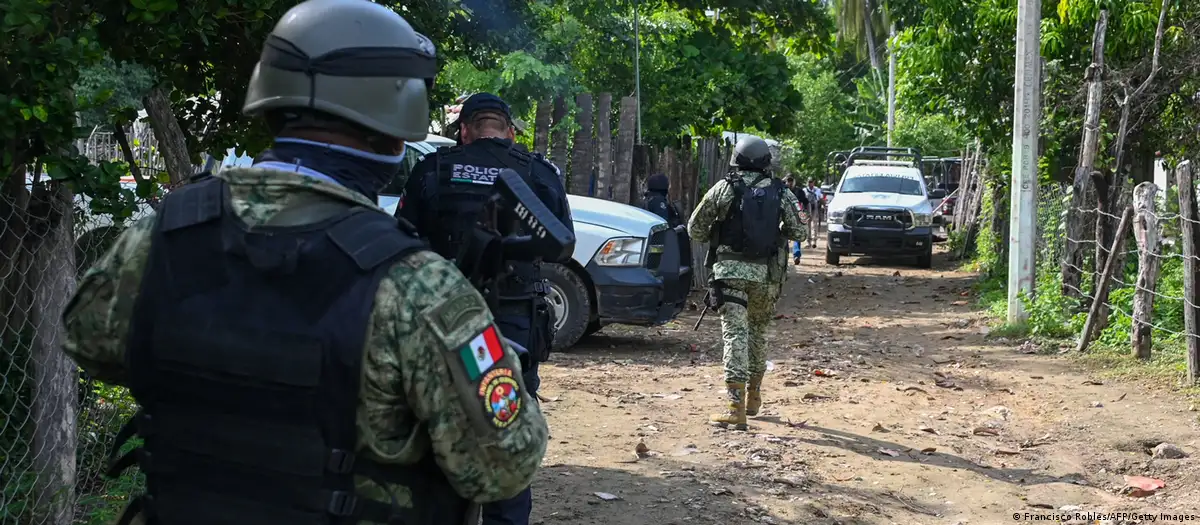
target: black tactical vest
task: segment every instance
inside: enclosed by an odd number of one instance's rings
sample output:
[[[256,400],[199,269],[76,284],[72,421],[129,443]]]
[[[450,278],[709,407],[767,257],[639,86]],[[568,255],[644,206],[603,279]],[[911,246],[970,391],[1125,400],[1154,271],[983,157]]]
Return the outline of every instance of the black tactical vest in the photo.
[[[489,143],[481,141],[468,146],[457,146],[436,152],[437,180],[433,187],[431,204],[438,224],[445,225],[444,229],[434,232],[421,232],[429,236],[433,249],[448,259],[456,259],[465,235],[473,228],[484,205],[494,192],[493,186],[500,171],[506,168],[515,170],[531,187],[535,185],[532,175],[536,159],[530,154],[510,146],[506,148],[497,143]],[[538,264],[525,261],[512,261],[509,277],[500,284],[500,301],[529,301],[542,292]],[[500,233],[508,234],[518,227],[514,217],[501,217],[506,222],[500,225]]]
[[[670,202],[669,198],[665,193],[653,191],[645,192],[644,209],[661,217],[667,222],[669,227],[673,228],[683,223],[682,218],[673,203]]]
[[[110,476],[135,463],[146,476],[147,493],[132,501],[121,521],[126,523],[139,513],[149,525],[200,525],[353,524],[363,520],[393,524],[427,525],[462,522],[468,507],[430,457],[411,467],[384,466],[356,456],[356,417],[365,339],[378,284],[398,258],[426,248],[410,229],[384,213],[348,205],[344,211],[316,224],[291,227],[248,227],[231,211],[225,181],[210,177],[170,193],[158,211],[158,220],[128,339],[129,387],[142,410],[119,433],[113,455],[135,433],[144,443],[112,464]],[[416,507],[409,510],[355,496],[355,475],[411,488]]]
[[[785,188],[779,179],[773,179],[767,187],[757,187],[758,183],[770,175],[763,174],[753,180],[752,184],[747,185],[739,173],[732,173],[726,179],[733,191],[734,195],[726,216],[720,225],[720,243],[729,247],[741,258],[750,261],[760,261],[774,256],[778,252],[781,212],[781,193]]]

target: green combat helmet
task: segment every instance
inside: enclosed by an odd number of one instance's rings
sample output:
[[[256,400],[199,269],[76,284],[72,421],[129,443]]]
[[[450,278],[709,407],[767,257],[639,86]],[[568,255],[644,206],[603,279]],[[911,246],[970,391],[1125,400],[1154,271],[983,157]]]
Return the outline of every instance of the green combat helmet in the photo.
[[[768,144],[761,138],[751,136],[740,139],[737,143],[730,160],[730,166],[743,170],[761,172],[770,167],[772,155]]]
[[[437,70],[434,46],[428,38],[418,33],[399,14],[384,6],[365,0],[308,0],[293,7],[285,13],[267,38],[259,61],[252,74],[243,110],[249,116],[280,109],[309,109],[336,116],[384,135],[410,141],[424,140],[430,123],[428,98]]]

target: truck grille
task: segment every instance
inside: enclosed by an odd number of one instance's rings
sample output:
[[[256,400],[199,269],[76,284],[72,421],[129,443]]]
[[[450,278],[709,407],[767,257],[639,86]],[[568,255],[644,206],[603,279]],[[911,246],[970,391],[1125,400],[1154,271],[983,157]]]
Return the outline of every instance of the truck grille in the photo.
[[[854,238],[852,244],[853,248],[860,249],[884,248],[891,249],[900,249],[903,245],[903,240],[899,237],[885,237],[881,238],[874,238],[865,240],[861,238]]]
[[[912,227],[912,215],[906,209],[880,209],[852,208],[846,211],[844,222],[849,226],[854,227],[903,230]]]
[[[648,242],[646,257],[644,258],[643,267],[647,268],[653,271],[657,271],[660,265],[666,241],[665,236],[671,232],[665,224],[652,229]]]

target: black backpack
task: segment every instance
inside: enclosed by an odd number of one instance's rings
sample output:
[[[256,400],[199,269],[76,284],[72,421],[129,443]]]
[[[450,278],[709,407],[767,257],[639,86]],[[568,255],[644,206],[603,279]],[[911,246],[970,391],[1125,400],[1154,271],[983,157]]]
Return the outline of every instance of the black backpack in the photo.
[[[773,179],[767,187],[757,187],[760,182],[770,176],[763,174],[756,178],[752,184],[746,185],[740,174],[734,173],[726,179],[733,189],[734,196],[726,218],[723,222],[720,234],[723,243],[747,259],[765,259],[776,255],[779,248],[781,192],[785,190],[785,186],[777,179]]]

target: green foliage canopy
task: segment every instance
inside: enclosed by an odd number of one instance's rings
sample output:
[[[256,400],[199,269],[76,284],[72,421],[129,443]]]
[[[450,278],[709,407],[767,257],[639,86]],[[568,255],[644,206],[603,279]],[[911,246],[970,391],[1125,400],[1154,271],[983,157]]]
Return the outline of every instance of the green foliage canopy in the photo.
[[[27,171],[44,175],[29,180],[35,193],[43,189],[45,183],[55,181],[71,184],[76,192],[92,197],[92,208],[118,215],[128,215],[133,192],[121,189],[117,183],[124,170],[120,164],[105,162],[94,166],[75,149],[75,140],[86,136],[87,131],[77,125],[77,111],[103,106],[112,92],[76,93],[75,85],[83,70],[102,60],[103,51],[94,28],[96,15],[91,2],[50,2],[43,0],[10,0],[0,23],[0,54],[6,58],[0,64],[0,136],[4,144],[0,157],[0,181],[23,176]],[[23,190],[24,186],[5,184],[5,194]],[[34,166],[45,168],[44,172]]]
[[[711,136],[724,129],[754,129],[773,134],[787,134],[794,127],[795,113],[802,105],[801,97],[791,84],[787,53],[798,48],[824,48],[820,35],[828,35],[829,20],[815,2],[769,2],[756,7],[746,2],[728,2],[713,7],[715,13],[691,2],[641,2],[640,9],[642,111],[644,136],[648,142],[662,144],[675,141],[682,134]],[[634,15],[632,1],[608,2],[586,0],[567,2],[531,2],[529,26],[534,28],[537,36],[522,49],[502,56],[490,69],[464,59],[449,63],[444,80],[463,93],[489,88],[508,99],[518,111],[528,111],[531,102],[552,95],[581,91],[610,92],[620,96],[634,93]]]

